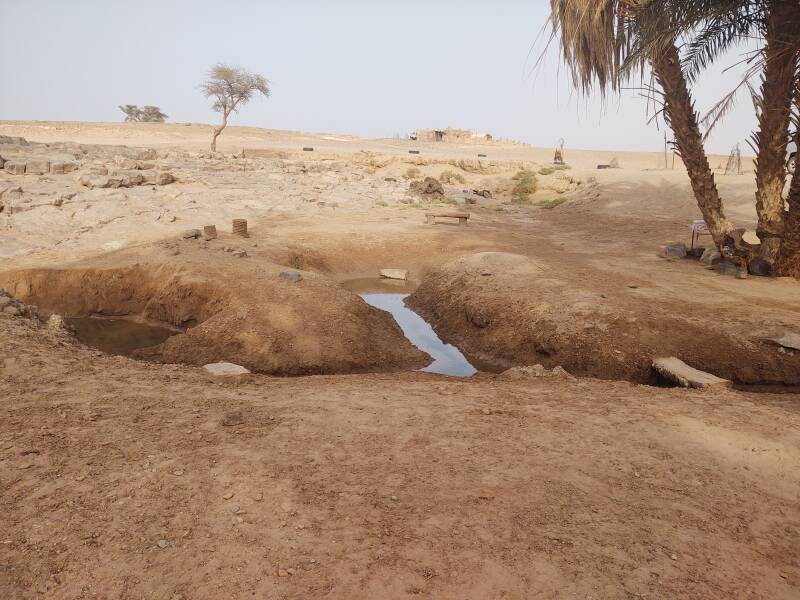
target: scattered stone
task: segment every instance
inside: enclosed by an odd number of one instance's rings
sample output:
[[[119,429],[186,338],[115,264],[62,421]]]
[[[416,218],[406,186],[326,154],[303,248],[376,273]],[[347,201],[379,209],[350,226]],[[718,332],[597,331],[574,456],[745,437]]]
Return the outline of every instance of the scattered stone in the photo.
[[[561,366],[557,366],[549,370],[540,364],[529,366],[521,366],[511,368],[501,373],[501,376],[513,379],[519,379],[533,377],[557,377],[567,379],[573,379],[575,378]]]
[[[236,257],[243,258],[248,256],[247,252],[243,249],[240,248],[235,250],[231,254]]]
[[[154,183],[161,186],[170,184],[175,182],[175,177],[171,173],[167,172],[160,172],[155,175]]]
[[[200,230],[196,229],[191,229],[186,231],[182,234],[182,238],[185,239],[197,239],[201,237],[201,233]]]
[[[6,161],[4,164],[4,170],[8,173],[15,175],[21,175],[25,174],[26,167],[25,163],[17,161]]]
[[[717,249],[713,247],[708,247],[710,248],[705,248],[700,258],[701,264],[708,266],[712,266],[722,261],[722,255]]]
[[[68,329],[65,322],[63,316],[56,314],[51,314],[47,322],[47,328],[54,331],[67,331]]]
[[[731,386],[731,382],[729,381],[691,367],[676,357],[670,357],[666,358],[658,358],[654,360],[653,367],[661,376],[680,387],[701,389],[714,388],[727,388]]]
[[[407,280],[407,271],[399,269],[380,269],[380,276],[383,278],[399,280]]]
[[[478,196],[480,196],[487,199],[491,199],[493,197],[491,191],[487,189],[474,189],[473,188],[472,193]]]
[[[157,546],[162,549],[169,547],[169,543],[166,539],[162,539],[157,541]]]
[[[723,259],[714,265],[713,268],[715,271],[722,275],[737,276],[741,270],[740,266],[728,260]]]
[[[202,367],[206,373],[214,378],[240,378],[251,373],[249,370],[242,366],[227,362],[219,362],[207,364]]]
[[[116,240],[114,241],[105,243],[101,246],[103,250],[107,252],[111,252],[119,250],[130,244],[127,240]]]
[[[289,573],[286,569],[279,569],[278,572],[278,576],[281,577],[289,577],[290,574]]]
[[[234,514],[238,514],[241,510],[241,507],[237,504],[235,504],[230,507],[230,512]]]
[[[773,339],[773,341],[784,348],[795,350],[800,350],[800,334],[789,332],[784,332],[784,334],[781,338],[777,338]]]
[[[771,264],[762,258],[756,258],[749,262],[747,269],[749,273],[757,276],[768,277],[772,275],[773,268]]]
[[[221,422],[222,425],[228,427],[240,425],[244,423],[245,421],[243,414],[239,411],[234,411],[226,414],[223,418]]]
[[[687,246],[683,243],[678,243],[674,244],[670,244],[663,247],[659,253],[659,257],[671,260],[681,259],[687,257]]]
[[[3,308],[3,313],[12,316],[18,316],[22,314],[22,311],[17,307],[13,305],[8,305]]]
[[[77,164],[73,162],[69,161],[55,161],[50,163],[50,174],[66,174],[75,171],[77,168]]]
[[[233,492],[228,492],[222,496],[224,500],[229,500],[233,498],[234,494]]]
[[[701,258],[706,248],[699,246],[687,250],[687,257],[698,259]]]
[[[279,277],[290,282],[294,283],[298,282],[302,279],[302,275],[296,271],[280,271]]]

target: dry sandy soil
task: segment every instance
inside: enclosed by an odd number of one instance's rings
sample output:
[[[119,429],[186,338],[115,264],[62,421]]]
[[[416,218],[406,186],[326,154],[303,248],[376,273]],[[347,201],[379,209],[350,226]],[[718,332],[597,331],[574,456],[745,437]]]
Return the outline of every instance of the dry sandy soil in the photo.
[[[800,589],[800,410],[800,355],[770,341],[786,332],[800,332],[800,283],[784,280],[738,279],[705,269],[695,260],[659,259],[660,245],[687,239],[697,213],[681,166],[665,171],[658,154],[567,151],[570,170],[543,174],[530,203],[510,203],[512,176],[521,168],[541,170],[553,153],[519,144],[430,144],[230,127],[220,139],[221,154],[206,154],[209,126],[0,122],[0,136],[23,136],[29,143],[0,143],[0,155],[10,161],[67,161],[75,171],[16,175],[0,170],[0,285],[42,315],[127,315],[185,330],[135,359],[100,354],[38,319],[0,313],[0,598],[209,598],[799,598]],[[383,267],[405,268],[420,285],[408,301],[447,340],[495,371],[526,365],[564,366],[575,378],[484,373],[463,379],[413,372],[427,362],[389,317],[339,285],[343,280],[373,276]],[[690,391],[653,386],[652,359],[669,354],[734,382],[740,390]],[[745,227],[754,227],[752,173],[718,178],[730,215]],[[465,180],[444,185],[444,198],[421,198],[408,191],[410,168],[433,177],[449,169]],[[244,365],[257,373],[236,384],[210,381],[198,366],[219,359]],[[426,211],[469,210],[469,225],[425,225]],[[217,240],[184,238],[183,231],[212,224],[221,232]],[[232,218],[248,218],[250,238],[230,234]],[[565,202],[549,211],[536,204],[556,198]],[[616,156],[622,169],[596,170]],[[302,274],[298,282],[281,276],[287,270]],[[471,189],[492,191],[492,199],[472,194]]]

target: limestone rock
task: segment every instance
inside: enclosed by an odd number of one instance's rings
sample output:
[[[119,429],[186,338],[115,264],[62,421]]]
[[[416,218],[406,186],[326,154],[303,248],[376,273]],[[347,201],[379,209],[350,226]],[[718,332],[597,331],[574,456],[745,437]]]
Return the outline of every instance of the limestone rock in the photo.
[[[42,175],[50,172],[50,162],[46,160],[28,160],[25,165],[25,172],[28,174],[33,174]]]
[[[686,258],[688,254],[686,245],[682,243],[676,243],[664,246],[659,253],[660,257],[672,260],[681,259]]]
[[[201,237],[201,233],[200,230],[196,229],[189,229],[182,234],[183,239],[197,239]]]
[[[514,367],[503,372],[501,375],[511,379],[521,379],[533,377],[555,377],[567,379],[573,379],[575,378],[561,366],[557,366],[550,370],[540,364],[526,366]]]
[[[380,276],[383,278],[399,280],[406,280],[408,274],[406,270],[398,269],[380,269]]]
[[[701,263],[707,266],[712,266],[716,264],[722,260],[722,255],[715,247],[710,247],[705,249],[700,259]]]
[[[6,161],[4,164],[4,170],[8,173],[15,175],[21,175],[25,174],[26,164],[22,162],[16,161]]]
[[[780,338],[773,339],[774,342],[785,348],[796,350],[800,350],[800,334],[789,332],[784,332],[784,335]]]
[[[218,380],[232,380],[234,381],[243,379],[251,373],[249,370],[242,366],[226,362],[220,362],[207,364],[202,367],[205,373],[213,379]]]
[[[727,388],[731,386],[731,382],[729,381],[691,367],[676,357],[670,357],[666,358],[658,358],[654,360],[653,367],[661,376],[680,387],[705,389],[710,388]]]
[[[77,169],[77,164],[73,162],[67,161],[55,161],[50,163],[50,174],[66,174],[71,172]]]
[[[302,275],[296,271],[282,271],[279,275],[279,277],[290,282],[298,282],[302,279]]]
[[[67,327],[63,317],[57,314],[51,314],[47,322],[47,328],[54,331],[66,331]]]

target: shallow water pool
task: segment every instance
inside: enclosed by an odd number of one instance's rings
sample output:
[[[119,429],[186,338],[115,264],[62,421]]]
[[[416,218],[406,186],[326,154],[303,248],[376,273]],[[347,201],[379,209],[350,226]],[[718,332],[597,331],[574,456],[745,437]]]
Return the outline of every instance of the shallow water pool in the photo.
[[[106,353],[127,356],[139,349],[155,346],[160,344],[170,337],[179,333],[179,331],[140,322],[125,318],[89,317],[71,317],[64,320],[74,330],[77,338],[83,343]]]

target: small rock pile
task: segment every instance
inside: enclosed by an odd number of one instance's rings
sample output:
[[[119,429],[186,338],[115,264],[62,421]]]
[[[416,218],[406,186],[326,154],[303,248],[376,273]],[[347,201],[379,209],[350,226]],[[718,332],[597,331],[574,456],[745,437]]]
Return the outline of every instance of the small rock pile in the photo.
[[[17,299],[4,289],[0,288],[0,314],[12,316],[22,316],[30,318],[38,318],[38,307],[31,305],[26,305]]]
[[[441,183],[436,179],[432,177],[427,177],[422,181],[412,181],[409,187],[410,192],[423,196],[434,197],[444,197],[444,189]]]

